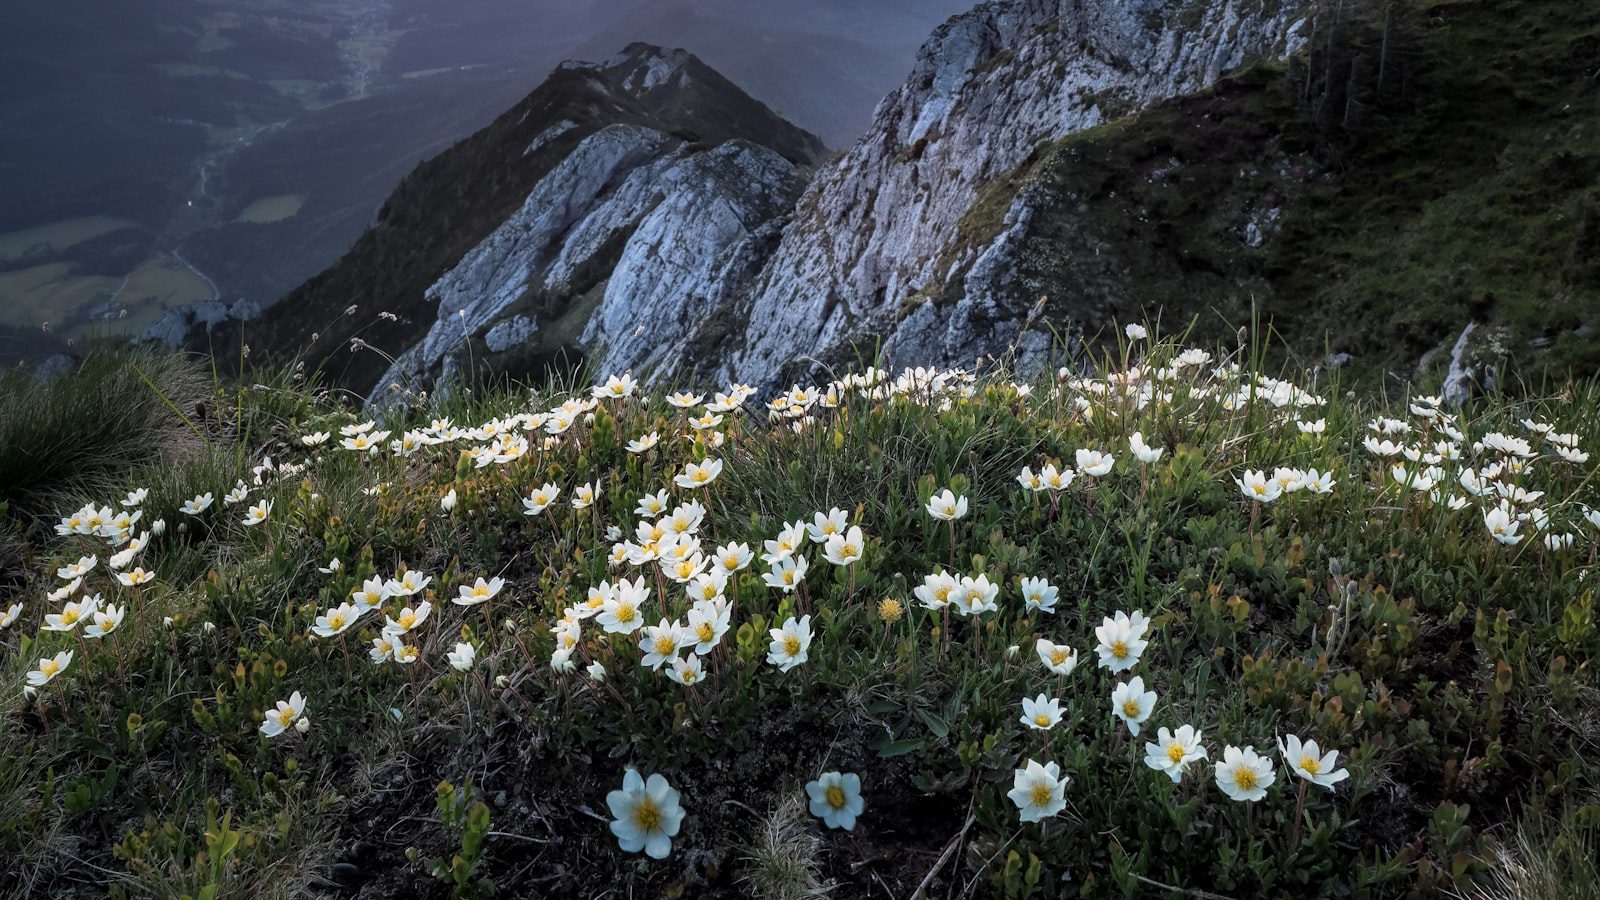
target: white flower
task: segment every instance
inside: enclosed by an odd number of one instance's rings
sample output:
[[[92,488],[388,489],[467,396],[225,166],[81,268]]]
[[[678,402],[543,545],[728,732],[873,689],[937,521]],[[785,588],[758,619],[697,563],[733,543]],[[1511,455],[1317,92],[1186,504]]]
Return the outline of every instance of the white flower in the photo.
[[[1038,730],[1049,730],[1062,720],[1061,702],[1042,693],[1031,699],[1025,697],[1022,702],[1022,710],[1021,723],[1030,728]]]
[[[531,493],[528,497],[523,499],[524,514],[531,517],[540,514],[551,505],[560,494],[560,488],[552,483],[547,483]]]
[[[1252,470],[1246,470],[1242,477],[1235,480],[1242,494],[1249,499],[1262,503],[1271,503],[1280,497],[1282,493],[1282,487],[1277,481],[1267,476],[1264,472]]]
[[[472,585],[461,585],[458,589],[458,596],[452,599],[453,604],[461,606],[472,606],[480,604],[492,599],[500,593],[505,583],[503,579],[496,577],[486,580],[479,576]]]
[[[1123,720],[1127,725],[1131,734],[1137,737],[1141,725],[1152,713],[1157,697],[1156,692],[1144,690],[1144,684],[1141,677],[1136,676],[1126,684],[1119,683],[1113,691],[1111,699],[1115,716]]]
[[[691,655],[686,657],[673,659],[668,669],[667,674],[670,679],[680,684],[687,686],[699,683],[704,677],[704,670],[700,655]]]
[[[640,665],[655,670],[675,659],[689,639],[682,624],[662,618],[658,625],[645,627],[643,636],[639,642],[639,648],[644,654]]]
[[[1129,441],[1131,451],[1140,462],[1150,464],[1157,462],[1164,453],[1164,448],[1152,448],[1145,443],[1141,432],[1136,431],[1130,435]]]
[[[60,613],[46,615],[41,630],[56,632],[67,632],[75,630],[82,621],[91,619],[100,602],[100,595],[97,594],[80,602],[70,602],[65,605]]]
[[[1502,544],[1513,546],[1521,542],[1523,536],[1518,533],[1521,524],[1505,506],[1499,506],[1490,509],[1484,513],[1483,519],[1486,528],[1493,539]]]
[[[184,502],[181,507],[181,513],[192,516],[198,516],[211,506],[214,501],[214,495],[208,492]]]
[[[842,534],[847,530],[849,524],[847,511],[837,508],[832,508],[825,514],[820,512],[815,514],[812,523],[804,526],[811,540],[815,543],[824,544],[832,536]]]
[[[997,600],[1000,586],[989,581],[986,574],[981,574],[974,578],[963,576],[959,581],[957,589],[950,597],[952,605],[957,613],[964,616],[977,616],[995,611],[998,607]]]
[[[1325,473],[1311,467],[1300,474],[1299,485],[1299,490],[1309,493],[1322,495],[1331,494],[1337,482],[1332,476],[1331,471]]]
[[[0,629],[4,629],[15,623],[21,614],[23,607],[22,602],[15,602],[7,609],[0,611]]]
[[[1201,735],[1191,725],[1183,725],[1173,732],[1164,727],[1159,729],[1157,742],[1147,742],[1145,763],[1149,768],[1166,773],[1175,784],[1180,782],[1186,768],[1193,761],[1207,757],[1207,749],[1201,745]]]
[[[852,526],[845,534],[832,534],[826,538],[823,555],[825,560],[837,566],[847,566],[861,559],[864,548],[864,539],[862,531],[859,526]]]
[[[457,491],[452,487],[440,500],[441,509],[446,512],[451,512],[456,508],[457,502]]]
[[[656,446],[659,442],[660,436],[658,432],[653,431],[648,434],[632,440],[627,444],[626,449],[631,453],[640,454],[645,452]]]
[[[592,484],[586,483],[575,488],[571,504],[574,509],[582,509],[590,507],[600,496],[600,491],[597,482]]]
[[[1226,795],[1237,801],[1257,802],[1266,796],[1266,790],[1276,779],[1271,761],[1256,754],[1253,748],[1248,746],[1242,749],[1232,746],[1226,746],[1221,764],[1216,767],[1215,776],[1217,784]]]
[[[326,638],[340,635],[356,624],[364,611],[349,603],[343,603],[317,617],[311,631],[320,637]]]
[[[603,664],[598,661],[594,661],[587,667],[586,672],[589,677],[594,681],[599,682],[604,682],[606,675],[606,670]]]
[[[293,727],[303,718],[307,700],[296,690],[287,701],[277,701],[275,709],[267,712],[259,729],[267,737],[275,737],[285,732],[288,728]]]
[[[261,503],[249,507],[246,517],[242,520],[244,525],[249,526],[257,525],[265,521],[270,514],[272,507],[272,500],[265,500]]]
[[[34,688],[39,688],[46,684],[65,671],[73,659],[74,651],[70,650],[64,650],[49,658],[41,658],[36,668],[26,674],[27,684]]]
[[[84,636],[90,638],[102,638],[108,635],[120,626],[125,616],[126,606],[120,608],[113,604],[108,604],[102,609],[96,610],[92,615],[92,623],[85,627]]]
[[[926,609],[938,610],[948,606],[959,587],[959,580],[942,570],[924,577],[923,584],[913,590],[913,594]]]
[[[360,615],[377,607],[385,600],[393,596],[393,583],[375,577],[366,580],[358,589],[352,591],[351,602]]]
[[[698,655],[709,655],[731,627],[731,610],[725,603],[702,600],[696,602],[687,615],[687,629],[694,643],[693,650]]]
[[[431,603],[425,601],[414,607],[407,606],[394,618],[385,617],[383,632],[393,634],[403,634],[409,632],[424,622],[430,615],[432,608]]]
[[[633,395],[638,383],[628,372],[619,376],[615,375],[611,377],[601,385],[592,388],[591,395],[596,399],[624,399]]]
[[[622,851],[632,853],[642,850],[652,859],[663,859],[671,852],[671,838],[677,835],[686,814],[680,804],[680,793],[671,787],[662,775],[652,774],[647,781],[633,768],[625,773],[622,789],[609,792],[606,803],[613,817],[609,827],[618,840]]]
[[[781,559],[772,565],[771,571],[763,576],[763,581],[770,587],[776,588],[785,593],[792,593],[804,579],[809,564],[804,556]]]
[[[859,774],[833,771],[822,773],[817,779],[806,784],[805,789],[810,801],[809,807],[811,814],[822,819],[826,826],[850,831],[854,829],[857,818],[864,809],[864,802],[861,796]]]
[[[1138,661],[1148,643],[1143,639],[1149,621],[1137,610],[1131,616],[1118,610],[1114,618],[1105,618],[1095,633],[1099,642],[1096,649],[1099,657],[1098,665],[1115,673],[1131,669]]]
[[[447,661],[455,669],[462,672],[467,672],[473,667],[476,657],[476,650],[473,645],[465,642],[457,642],[454,647],[447,655]]]
[[[1017,477],[1018,483],[1026,490],[1036,492],[1041,491],[1045,489],[1045,485],[1041,476],[1033,472],[1030,467],[1025,466],[1021,471]]]
[[[1039,477],[1045,488],[1054,492],[1058,492],[1067,489],[1077,477],[1076,471],[1072,469],[1060,470],[1053,464],[1046,464],[1041,470]]]
[[[68,581],[80,578],[94,569],[98,561],[96,555],[82,557],[75,563],[60,567],[56,573],[59,578]]]
[[[686,463],[682,473],[674,477],[674,482],[677,486],[690,489],[708,487],[721,473],[723,469],[723,462],[718,459],[708,459],[701,463]]]
[[[431,583],[431,576],[424,576],[415,570],[408,570],[399,579],[386,583],[387,596],[412,596],[422,591]]]
[[[1007,795],[1019,809],[1021,822],[1035,822],[1058,815],[1066,804],[1064,793],[1068,778],[1061,775],[1058,764],[1053,761],[1043,765],[1030,759],[1024,768],[1014,770],[1014,787]]]
[[[149,572],[141,567],[136,567],[132,570],[124,573],[117,573],[116,577],[119,583],[126,587],[134,587],[148,583],[154,580],[155,576],[153,572]]]
[[[1149,335],[1145,327],[1136,323],[1129,323],[1124,328],[1124,333],[1130,341],[1138,341],[1144,339]]]
[[[797,621],[792,615],[781,628],[768,629],[772,639],[767,660],[771,664],[778,666],[781,671],[786,672],[807,661],[809,648],[812,638],[810,623],[812,618],[808,615]]]
[[[1109,454],[1098,450],[1080,449],[1075,452],[1076,467],[1080,473],[1086,476],[1097,477],[1109,474],[1112,470],[1115,459]]]
[[[1280,755],[1294,774],[1332,792],[1337,783],[1348,778],[1349,774],[1346,769],[1336,768],[1338,756],[1337,751],[1330,750],[1322,754],[1315,740],[1302,742],[1297,736],[1291,735],[1279,741]]]
[[[1068,646],[1055,644],[1044,638],[1039,638],[1036,643],[1036,651],[1043,664],[1054,674],[1061,676],[1070,675],[1077,665],[1078,659],[1076,650]]]
[[[631,634],[643,626],[642,604],[649,595],[642,575],[633,581],[622,579],[610,592],[603,592],[602,610],[596,620],[606,633]]]
[[[941,492],[932,496],[926,506],[926,510],[930,516],[938,520],[950,521],[962,518],[968,513],[968,502],[965,496],[957,497],[950,489],[946,489]]]
[[[1020,588],[1027,610],[1054,614],[1059,590],[1043,578],[1035,577],[1023,577],[1020,581]]]

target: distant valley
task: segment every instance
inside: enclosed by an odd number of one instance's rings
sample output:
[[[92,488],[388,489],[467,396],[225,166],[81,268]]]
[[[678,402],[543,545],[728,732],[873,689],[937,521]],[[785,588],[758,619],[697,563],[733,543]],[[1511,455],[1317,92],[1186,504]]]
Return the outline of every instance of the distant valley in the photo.
[[[77,348],[95,336],[139,333],[171,310],[202,300],[262,308],[338,259],[373,220],[382,201],[411,168],[487,123],[525,94],[561,59],[586,55],[605,58],[638,37],[691,45],[789,118],[842,146],[864,128],[878,99],[901,79],[925,33],[965,1],[820,2],[799,16],[783,3],[716,0],[486,0],[465,5],[406,0],[158,0],[136,5],[106,0],[72,0],[11,10],[0,43],[0,74],[14,90],[0,112],[8,143],[0,168],[0,362]]]

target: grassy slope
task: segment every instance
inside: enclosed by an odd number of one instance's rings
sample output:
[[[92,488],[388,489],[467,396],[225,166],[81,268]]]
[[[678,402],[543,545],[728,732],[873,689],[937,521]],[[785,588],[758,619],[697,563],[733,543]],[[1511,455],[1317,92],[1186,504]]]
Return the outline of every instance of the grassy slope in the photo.
[[[1402,371],[1474,319],[1507,327],[1503,342],[1529,374],[1600,368],[1600,351],[1588,331],[1600,318],[1600,91],[1592,64],[1600,44],[1600,7],[1556,0],[1403,0],[1394,5],[1390,68],[1381,95],[1374,86],[1382,14],[1346,24],[1345,40],[1364,55],[1363,110],[1347,123],[1339,97],[1317,110],[1300,99],[1309,65],[1320,79],[1323,56],[1305,53],[1286,66],[1261,65],[1223,80],[1212,90],[1172,101],[1047,146],[975,206],[964,225],[966,243],[985,243],[1019,189],[1045,198],[1024,247],[1017,286],[1026,297],[1049,295],[1056,318],[1093,335],[1108,322],[1159,312],[1171,323],[1199,315],[1204,334],[1219,337],[1250,321],[1252,302],[1299,351],[1317,360],[1325,348],[1353,353],[1365,374],[1396,364]],[[1245,240],[1252,222],[1266,235],[1259,248]]]
[[[435,811],[434,786],[444,779],[487,800],[492,824],[480,870],[513,893],[588,897],[611,885],[640,895],[745,896],[811,864],[845,896],[911,893],[971,812],[973,825],[934,889],[976,882],[982,893],[1137,892],[1136,876],[1236,895],[1320,894],[1339,884],[1376,896],[1470,885],[1520,815],[1562,810],[1574,830],[1596,821],[1596,625],[1585,574],[1595,539],[1567,499],[1594,501],[1591,468],[1543,459],[1529,475],[1561,528],[1583,529],[1576,553],[1492,547],[1475,512],[1450,513],[1390,486],[1358,442],[1377,407],[1330,389],[1326,436],[1307,438],[1264,405],[1234,414],[1181,394],[1173,407],[1082,419],[1063,401],[992,386],[942,412],[903,400],[881,408],[859,403],[798,434],[745,421],[728,430],[727,470],[707,493],[706,540],[761,542],[786,522],[839,505],[870,537],[853,581],[812,552],[807,591],[819,628],[808,665],[784,675],[765,663],[765,629],[795,608],[746,571],[713,680],[692,693],[638,666],[638,651],[586,624],[582,656],[608,666],[606,687],[549,671],[553,619],[607,574],[601,523],[633,528],[632,502],[708,449],[683,437],[685,415],[658,402],[609,406],[555,447],[513,465],[473,471],[446,446],[409,461],[323,449],[306,472],[256,491],[276,504],[267,525],[245,529],[238,506],[184,518],[178,502],[204,490],[220,495],[258,459],[310,460],[296,435],[352,421],[349,412],[265,377],[270,387],[211,396],[213,453],[97,477],[90,494],[105,503],[138,485],[152,488],[144,513],[172,527],[140,561],[159,581],[137,593],[106,582],[105,547],[41,536],[14,513],[5,523],[28,572],[21,621],[0,634],[0,801],[4,880],[29,895],[195,893],[215,879],[226,896],[284,896],[349,877],[371,896],[442,896],[422,861],[460,848]],[[1138,608],[1154,618],[1153,641],[1136,671],[1161,697],[1149,727],[1196,723],[1216,758],[1224,742],[1270,748],[1276,735],[1295,731],[1338,749],[1354,777],[1335,794],[1311,791],[1302,845],[1290,847],[1293,787],[1281,784],[1251,813],[1220,795],[1202,766],[1180,788],[1142,766],[1143,744],[1120,735],[1105,710],[1113,679],[1094,667],[1092,628],[1114,610]],[[343,646],[307,635],[313,617],[366,577],[406,566],[433,574],[438,609],[418,635],[424,660],[407,671],[366,662],[371,620]],[[603,821],[604,799],[629,764],[668,776],[690,813],[669,860],[620,855]],[[38,630],[57,566],[94,549],[103,559],[89,586],[133,605],[125,630],[91,646]],[[1002,584],[1001,609],[978,629],[958,618],[942,651],[938,616],[913,607],[897,624],[879,622],[876,601],[898,597],[951,559]],[[815,833],[811,819],[776,813],[802,782],[829,768],[862,773],[868,810],[855,834]],[[1071,775],[1069,814],[1045,830],[1021,826],[1004,794],[1021,759],[1050,755]],[[1592,387],[1555,401],[1485,402],[1464,415],[1471,437],[1539,416],[1600,446]],[[1340,479],[1331,498],[1296,497],[1253,515],[1230,481],[1244,466],[1315,465]],[[1058,514],[1016,485],[1015,472],[1090,446],[1115,451],[1119,471],[1068,491]],[[463,393],[441,412],[470,423],[552,404],[567,394]],[[310,733],[268,742],[256,732],[262,710],[294,690],[309,697]],[[948,484],[973,500],[954,547],[920,507],[928,492]],[[1016,724],[1019,698],[1044,691],[1064,699],[1068,720],[1045,738]],[[81,655],[34,703],[15,690],[34,659],[67,647]],[[447,604],[459,582],[501,573],[510,586],[484,615]],[[1081,668],[1066,679],[1045,676],[1031,647],[1041,634],[1079,649]],[[1063,591],[1056,616],[1025,613],[1014,579],[1041,574]],[[1168,452],[1144,477],[1126,455],[1125,435],[1136,426]],[[548,516],[524,518],[518,499],[547,480],[566,491]],[[201,854],[224,812],[241,841],[224,866]],[[461,638],[479,645],[479,670],[467,678],[445,666],[444,652]],[[580,482],[603,485],[602,507],[578,512],[564,503]],[[649,456],[628,455],[621,444],[650,429],[666,436]],[[1350,581],[1346,611],[1329,613],[1343,589],[1327,573],[1335,558]],[[343,576],[317,572],[331,556],[349,563]],[[452,517],[437,502],[453,486],[461,503]],[[84,440],[64,422],[58,440]]]

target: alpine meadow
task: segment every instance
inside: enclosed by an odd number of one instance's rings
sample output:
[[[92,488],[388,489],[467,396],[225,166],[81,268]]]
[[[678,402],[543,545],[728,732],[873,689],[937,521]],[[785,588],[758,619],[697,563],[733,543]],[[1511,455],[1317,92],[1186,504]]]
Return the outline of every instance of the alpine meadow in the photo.
[[[73,0],[21,9],[0,32],[0,120],[15,139],[1,161],[0,367],[0,898],[67,900],[505,900],[945,900],[1070,898],[1600,900],[1600,3],[1571,0],[279,0]]]

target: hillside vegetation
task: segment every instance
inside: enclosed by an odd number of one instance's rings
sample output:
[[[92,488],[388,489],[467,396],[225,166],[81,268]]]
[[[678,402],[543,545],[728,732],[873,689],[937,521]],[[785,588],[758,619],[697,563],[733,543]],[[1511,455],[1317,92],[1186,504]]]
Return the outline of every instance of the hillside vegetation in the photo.
[[[454,392],[369,420],[336,395],[266,372],[237,386],[212,382],[175,360],[101,358],[60,380],[50,396],[79,398],[72,414],[30,423],[24,382],[3,383],[8,455],[118,461],[70,475],[6,466],[0,649],[0,880],[24,896],[268,897],[340,892],[365,896],[882,896],[1162,896],[1406,895],[1575,896],[1593,887],[1600,808],[1600,638],[1594,611],[1596,386],[1577,383],[1547,397],[1488,397],[1455,411],[1426,396],[1371,402],[1332,384],[1261,374],[1259,347],[1204,351],[1153,337],[1123,341],[1112,358],[1020,385],[997,373],[869,372],[777,397],[664,395],[629,381]],[[138,402],[148,423],[101,429]]]
[[[1020,244],[1015,290],[1028,301],[1048,297],[1047,318],[1094,339],[1111,321],[1160,312],[1168,321],[1196,316],[1214,338],[1260,314],[1302,359],[1319,362],[1327,353],[1349,353],[1363,376],[1413,369],[1425,356],[1434,372],[1449,361],[1448,348],[1470,321],[1481,325],[1464,361],[1502,377],[1513,371],[1531,379],[1600,369],[1593,329],[1600,320],[1600,88],[1595,62],[1600,49],[1600,5],[1549,0],[1366,0],[1320,4],[1300,52],[1283,62],[1262,62],[1222,79],[1214,88],[1144,109],[1118,112],[1116,96],[1103,98],[1110,122],[1039,148],[1028,164],[995,185],[967,216],[962,246],[992,242],[1014,197],[1028,197],[1035,211]],[[960,295],[959,278],[944,289]]]

